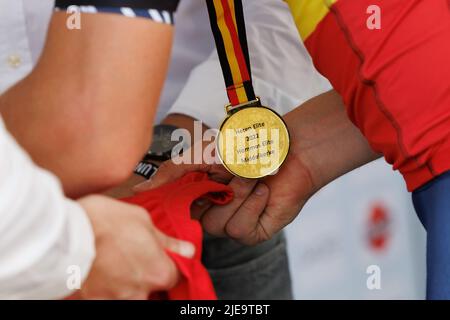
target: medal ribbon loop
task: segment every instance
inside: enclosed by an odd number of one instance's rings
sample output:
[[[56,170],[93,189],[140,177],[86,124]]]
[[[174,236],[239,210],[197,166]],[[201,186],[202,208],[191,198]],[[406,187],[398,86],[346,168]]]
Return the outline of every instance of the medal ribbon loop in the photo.
[[[256,100],[256,96],[254,92],[251,76],[250,61],[246,35],[244,15],[243,12],[242,0],[206,0],[209,14],[212,31],[214,36],[218,54],[225,82],[228,98],[231,106],[243,105]]]

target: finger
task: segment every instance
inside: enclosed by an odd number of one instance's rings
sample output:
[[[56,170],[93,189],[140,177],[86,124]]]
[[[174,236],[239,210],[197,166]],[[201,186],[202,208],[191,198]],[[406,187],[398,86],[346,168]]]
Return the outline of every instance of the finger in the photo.
[[[144,182],[133,187],[133,192],[137,193],[156,188],[163,185],[174,181],[182,177],[187,173],[195,171],[208,172],[211,166],[207,164],[177,164],[172,161],[173,160],[169,160],[163,163],[162,163],[158,170],[152,178]]]
[[[124,292],[123,289],[120,291],[120,294],[115,295],[111,297],[107,297],[101,298],[99,299],[112,300],[148,300],[150,293],[150,289],[146,288],[143,284],[142,288],[131,290],[127,292]]]
[[[129,300],[143,300],[145,301],[149,299],[149,297],[150,293],[145,292],[141,292],[129,297],[129,298],[126,299]]]
[[[168,236],[163,233],[159,230],[155,228],[155,233],[159,243],[165,249],[182,256],[188,258],[192,258],[195,254],[196,248],[192,243],[185,241],[176,239]]]
[[[246,199],[252,192],[258,180],[241,179],[243,178],[234,177],[228,185],[233,191],[234,195],[233,199],[229,204],[221,206],[214,206],[207,210],[201,218],[201,222],[205,230],[210,234],[217,237],[226,237],[225,227],[230,218],[232,217]]]
[[[236,212],[227,223],[225,231],[228,236],[246,245],[253,245],[267,239],[260,239],[271,236],[264,233],[261,234],[259,223],[260,218],[263,213],[268,201],[270,193],[268,187],[263,183],[258,183],[253,192],[249,195]]]
[[[259,238],[259,242],[267,240],[280,231],[284,228],[294,220],[297,214],[284,214],[285,210],[281,210],[275,207],[266,207],[262,215],[260,216],[255,234],[257,235],[256,240]],[[297,206],[293,211],[297,213],[300,211],[301,206]]]
[[[206,211],[210,208],[211,208],[212,204],[208,199],[199,199],[194,202],[191,206],[191,218],[195,220],[201,220],[201,218]]]
[[[176,286],[181,278],[181,274],[173,261],[166,254],[160,255],[159,261],[155,261],[153,268],[154,273],[149,280],[150,286],[148,290],[150,294],[152,292],[166,291],[171,289]]]

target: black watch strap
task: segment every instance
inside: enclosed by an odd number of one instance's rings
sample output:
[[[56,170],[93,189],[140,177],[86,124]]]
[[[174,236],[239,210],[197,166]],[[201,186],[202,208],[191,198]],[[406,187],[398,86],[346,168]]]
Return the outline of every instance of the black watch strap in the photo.
[[[134,173],[143,177],[147,179],[149,179],[155,174],[158,169],[158,166],[152,163],[145,161],[140,161],[134,170]]]

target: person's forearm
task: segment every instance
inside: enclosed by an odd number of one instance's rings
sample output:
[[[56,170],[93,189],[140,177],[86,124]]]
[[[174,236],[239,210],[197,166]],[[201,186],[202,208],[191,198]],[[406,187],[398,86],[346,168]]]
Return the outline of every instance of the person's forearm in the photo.
[[[340,96],[334,91],[329,91],[310,100],[284,116],[286,122],[290,130],[291,138],[291,155],[300,161],[308,169],[315,188],[319,189],[340,176],[348,172],[380,157],[381,156],[373,151],[361,133],[351,122],[348,118]]]
[[[361,133],[351,122],[347,116],[345,108],[339,95],[334,91],[330,91],[311,99],[299,107],[290,112],[283,117],[289,128],[292,142],[290,152],[301,161],[309,170],[315,186],[319,189],[340,176],[352,170],[380,157],[381,156],[373,151]],[[162,122],[168,124],[187,129],[194,138],[194,118],[181,114],[169,114]],[[203,131],[209,128],[203,124]]]
[[[77,196],[105,188],[126,179],[150,143],[153,120],[166,72],[169,57],[173,27],[142,19],[131,19],[109,14],[82,15],[82,30],[67,30],[66,25],[67,16],[64,12],[55,14],[50,25],[48,39],[41,60],[30,75],[0,98],[0,109],[7,127],[38,164],[56,173],[61,179],[67,194]]]

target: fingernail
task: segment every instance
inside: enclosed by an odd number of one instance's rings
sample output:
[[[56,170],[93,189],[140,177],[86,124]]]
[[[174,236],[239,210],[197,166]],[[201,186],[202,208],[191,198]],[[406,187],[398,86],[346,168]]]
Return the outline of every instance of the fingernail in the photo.
[[[265,194],[266,192],[266,186],[264,184],[260,183],[259,183],[256,188],[255,190],[255,194],[259,196],[261,196]]]
[[[179,250],[179,254],[187,258],[191,258],[194,256],[195,252],[195,247],[192,243],[183,241],[180,241]]]

